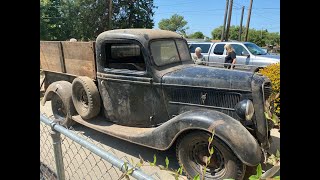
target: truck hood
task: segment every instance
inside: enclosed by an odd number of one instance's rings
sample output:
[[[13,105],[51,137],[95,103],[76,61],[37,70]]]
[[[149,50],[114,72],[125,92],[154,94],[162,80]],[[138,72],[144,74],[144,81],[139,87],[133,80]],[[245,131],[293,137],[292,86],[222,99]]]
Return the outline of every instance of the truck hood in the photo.
[[[261,57],[275,59],[280,60],[280,55],[276,55],[267,54],[263,55],[257,55],[257,57]]]
[[[253,76],[253,72],[248,72],[235,70],[231,70],[220,68],[211,67],[205,66],[198,66],[189,66],[185,68],[177,70],[173,72],[169,72],[162,77],[162,83],[165,84],[193,86],[221,88],[233,89],[251,91],[251,81]]]

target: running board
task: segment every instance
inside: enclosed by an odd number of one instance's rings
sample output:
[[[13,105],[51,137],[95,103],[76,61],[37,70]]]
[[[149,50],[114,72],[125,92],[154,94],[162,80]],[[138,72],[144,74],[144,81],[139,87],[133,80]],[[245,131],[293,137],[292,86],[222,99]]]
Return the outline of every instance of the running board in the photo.
[[[149,144],[147,140],[148,139],[152,136],[152,131],[156,129],[155,127],[149,128],[132,127],[128,126],[123,126],[113,123],[109,121],[105,118],[101,116],[98,116],[89,120],[86,120],[82,119],[80,115],[75,115],[77,116],[72,116],[72,119],[77,122],[83,125],[98,131],[105,134],[118,138],[140,145],[148,147],[155,149],[159,149],[158,148],[148,145]]]

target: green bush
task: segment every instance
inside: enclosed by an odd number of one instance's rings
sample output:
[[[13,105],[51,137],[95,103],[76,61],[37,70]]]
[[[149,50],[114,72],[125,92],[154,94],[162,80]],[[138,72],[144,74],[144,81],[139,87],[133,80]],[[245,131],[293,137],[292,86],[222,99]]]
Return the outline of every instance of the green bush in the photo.
[[[278,94],[280,94],[280,63],[275,63],[277,64],[272,64],[268,66],[263,69],[260,69],[259,72],[260,73],[267,77],[271,80],[272,86],[272,95],[273,97]],[[275,111],[274,111],[277,116],[280,117],[280,95],[277,95],[279,96],[275,99],[274,104]]]

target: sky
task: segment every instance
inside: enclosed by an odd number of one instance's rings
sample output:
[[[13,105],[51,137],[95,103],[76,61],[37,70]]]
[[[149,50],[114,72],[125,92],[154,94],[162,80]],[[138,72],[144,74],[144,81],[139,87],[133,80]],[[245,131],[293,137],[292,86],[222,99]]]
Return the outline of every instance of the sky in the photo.
[[[226,0],[154,0],[154,5],[159,8],[154,9],[155,15],[153,16],[155,25],[153,29],[159,29],[158,24],[161,19],[167,19],[176,13],[183,16],[188,23],[187,26],[190,28],[186,31],[188,35],[189,34],[200,31],[206,36],[211,38],[211,31],[216,28],[223,25],[226,2]],[[253,0],[250,22],[249,28],[253,28],[257,30],[263,30],[267,29],[269,33],[270,32],[280,32],[280,0]],[[233,7],[232,12],[231,21],[230,25],[240,25],[241,16],[241,12],[242,6],[245,6],[242,25],[246,26],[248,15],[248,11],[250,3],[250,0],[233,0]]]

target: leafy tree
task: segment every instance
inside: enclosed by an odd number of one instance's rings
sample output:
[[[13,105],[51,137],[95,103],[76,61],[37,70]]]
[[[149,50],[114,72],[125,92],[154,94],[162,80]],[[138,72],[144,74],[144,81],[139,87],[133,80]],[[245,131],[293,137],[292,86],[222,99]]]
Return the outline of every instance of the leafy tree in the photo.
[[[272,45],[276,45],[276,44],[280,45],[280,34],[278,33],[270,33],[266,30],[263,31],[254,29],[249,29],[248,41],[251,42],[252,42],[260,46],[263,46],[271,44]],[[240,26],[230,26],[228,40],[238,40],[239,36],[239,30]],[[213,29],[211,33],[213,39],[221,39],[222,26],[219,27],[214,29]],[[241,36],[241,41],[244,41],[245,35],[245,27],[243,27],[242,30],[243,30]]]
[[[107,0],[40,0],[40,40],[66,40],[72,38],[83,40],[93,40],[102,32],[108,30],[109,1]],[[138,1],[134,0],[113,0],[112,13],[112,25],[113,29],[124,28],[151,28],[154,26],[153,17],[154,13],[153,9],[156,8],[153,4],[153,0],[142,0]]]
[[[232,25],[234,26],[230,26],[229,31],[229,35],[228,40],[238,40],[239,36],[239,32],[240,26],[236,26]],[[219,40],[221,39],[221,35],[223,26],[219,26],[221,27],[216,28],[211,32],[212,38],[216,39],[214,40]],[[245,35],[244,31],[244,27],[243,26],[242,31],[241,35],[243,41]]]
[[[61,11],[59,6],[60,4],[60,0],[51,0],[53,1],[45,0],[40,0],[40,37],[41,39],[45,39],[49,38],[53,40],[61,39],[60,38],[60,36],[64,36],[63,35],[60,28],[61,28]]]
[[[213,29],[211,33],[213,41],[214,40],[220,40],[221,39],[222,27],[224,26],[219,26],[221,27],[215,28],[214,31]]]
[[[197,32],[196,32],[187,36],[190,38],[197,39],[203,39],[205,37],[203,33],[199,31]]]
[[[163,30],[168,30],[176,32],[180,34],[184,34],[185,36],[187,28],[189,27],[184,27],[187,25],[187,21],[183,19],[185,18],[184,17],[177,14],[173,14],[169,19],[162,19],[158,24],[159,28]]]
[[[153,0],[138,0],[140,1],[132,0],[127,0],[123,1],[117,1],[117,3],[114,3],[114,9],[113,13],[114,26],[118,28],[153,28],[154,24],[152,17],[153,17],[154,13],[153,9],[158,7],[153,5]]]
[[[269,33],[267,34],[267,38],[266,43],[270,45],[274,45],[276,44],[280,45],[280,34],[277,32],[273,33]]]

